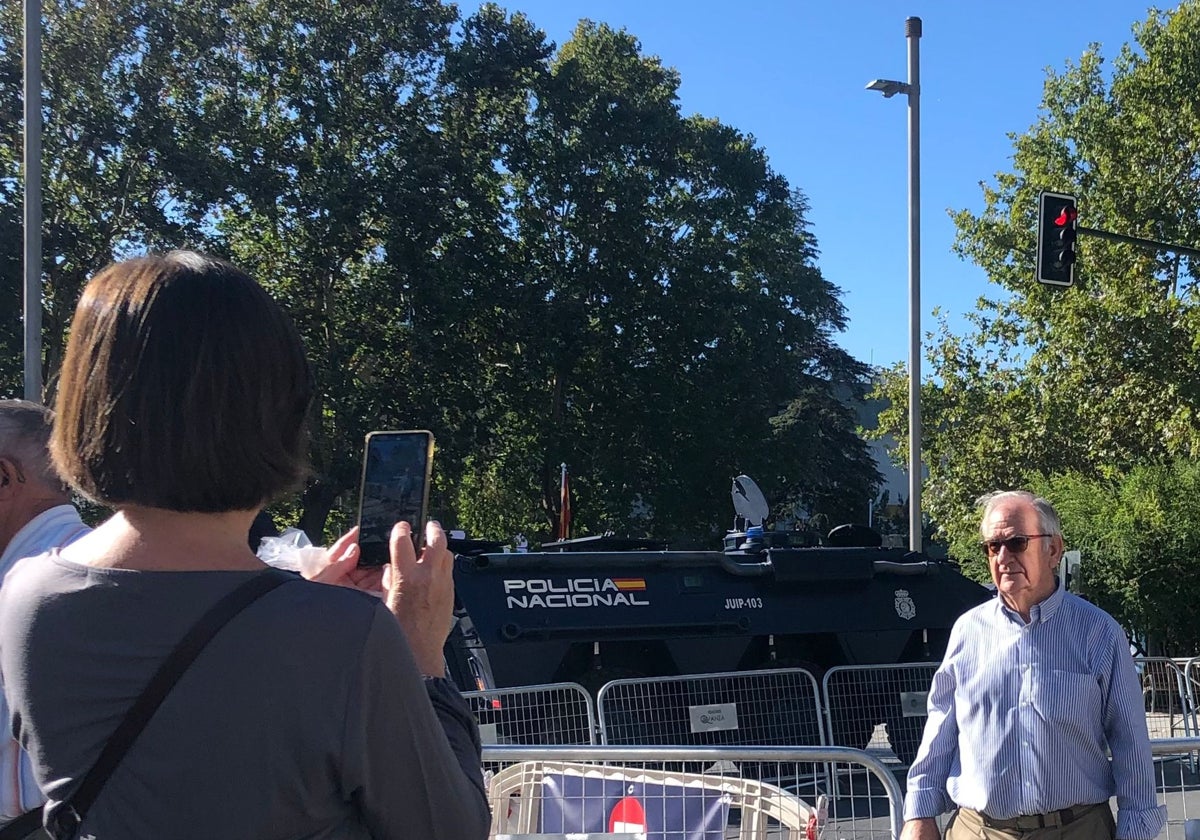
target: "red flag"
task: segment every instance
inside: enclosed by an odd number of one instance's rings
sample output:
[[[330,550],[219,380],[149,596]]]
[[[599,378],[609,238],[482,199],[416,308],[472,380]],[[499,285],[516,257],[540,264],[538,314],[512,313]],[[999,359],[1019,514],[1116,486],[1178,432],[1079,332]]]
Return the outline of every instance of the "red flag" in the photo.
[[[561,540],[569,539],[571,518],[569,483],[567,469],[565,463],[561,465],[562,470],[561,475],[561,487],[559,533],[558,538]]]

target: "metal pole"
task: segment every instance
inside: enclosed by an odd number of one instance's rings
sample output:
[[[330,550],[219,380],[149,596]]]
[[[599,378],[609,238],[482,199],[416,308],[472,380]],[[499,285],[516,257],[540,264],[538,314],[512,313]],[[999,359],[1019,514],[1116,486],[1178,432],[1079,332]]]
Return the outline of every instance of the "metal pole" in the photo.
[[[909,316],[910,323],[909,438],[909,546],[911,551],[921,551],[922,545],[921,489],[922,481],[920,389],[921,355],[920,296],[920,96],[919,43],[922,33],[922,23],[920,17],[908,17],[905,22],[905,31],[908,47],[908,91],[909,191]]]
[[[1193,258],[1200,257],[1200,249],[1138,237],[1130,236],[1082,226],[1077,226],[1077,234],[1091,236],[1111,241],[1139,246],[1161,251],[1172,252]]]
[[[23,154],[24,200],[24,399],[40,403],[42,399],[41,342],[42,318],[42,159],[41,0],[24,0],[24,150]]]

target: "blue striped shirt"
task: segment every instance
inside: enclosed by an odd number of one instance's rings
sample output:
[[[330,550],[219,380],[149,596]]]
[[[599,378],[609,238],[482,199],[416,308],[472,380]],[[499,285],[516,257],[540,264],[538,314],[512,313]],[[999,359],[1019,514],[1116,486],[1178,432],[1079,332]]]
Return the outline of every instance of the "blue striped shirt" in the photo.
[[[12,538],[0,556],[0,578],[7,574],[16,562],[24,558],[39,555],[50,549],[68,545],[91,530],[82,521],[76,508],[68,503],[49,508],[24,525]],[[0,792],[0,824],[43,803],[44,799],[33,774],[29,759],[11,735],[11,722],[10,711],[4,695],[0,692]]]
[[[961,805],[1000,819],[1050,812],[1072,806],[1106,802],[1115,795],[1118,808],[1116,837],[1125,840],[1152,840],[1164,828],[1166,809],[1157,805],[1154,771],[1141,692],[1125,633],[1105,611],[1061,589],[1031,609],[1028,625],[998,597],[965,613],[953,627],[944,661],[933,678],[923,742],[908,775],[905,819],[932,817]]]

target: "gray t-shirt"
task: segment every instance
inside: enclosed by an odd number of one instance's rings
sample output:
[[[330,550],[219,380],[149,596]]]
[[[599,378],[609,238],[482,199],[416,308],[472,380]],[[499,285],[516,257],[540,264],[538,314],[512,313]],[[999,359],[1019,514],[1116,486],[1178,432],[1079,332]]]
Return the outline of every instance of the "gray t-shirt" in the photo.
[[[478,735],[464,701],[439,681],[423,681],[396,620],[379,600],[347,588],[298,581],[285,584],[255,602],[220,631],[181,678],[101,792],[80,833],[100,840],[151,838],[246,840],[397,838],[472,840],[488,836],[489,815],[480,777]],[[81,782],[115,727],[173,647],[211,605],[255,573],[228,571],[165,572],[99,569],[68,562],[53,552],[19,562],[0,589],[0,668],[13,712],[12,729],[29,753],[51,809]]]

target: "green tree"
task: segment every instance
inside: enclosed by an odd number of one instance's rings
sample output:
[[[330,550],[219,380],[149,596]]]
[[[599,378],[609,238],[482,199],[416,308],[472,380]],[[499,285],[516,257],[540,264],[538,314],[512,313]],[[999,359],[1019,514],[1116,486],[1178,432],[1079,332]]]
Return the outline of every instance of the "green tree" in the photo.
[[[179,198],[173,171],[191,165],[185,155],[163,154],[163,140],[178,134],[170,112],[160,106],[171,97],[167,79],[188,77],[193,68],[176,65],[158,36],[168,12],[166,1],[120,0],[95,4],[81,0],[44,0],[43,9],[43,305],[44,382],[52,395],[67,326],[83,283],[95,271],[119,255],[198,239],[201,211]],[[0,393],[18,394],[22,391],[21,291],[23,226],[22,123],[22,4],[0,4],[0,187],[0,272],[7,280],[0,301]]]
[[[212,213],[215,245],[259,278],[295,318],[314,367],[317,388],[312,447],[315,475],[299,502],[299,527],[320,535],[340,494],[355,484],[363,437],[372,428],[438,428],[439,400],[433,397],[417,338],[426,328],[411,277],[424,271],[441,220],[440,169],[430,93],[448,38],[454,11],[434,0],[377,0],[369,3],[247,2],[192,7],[181,14],[220,18],[224,25],[191,41],[175,41],[180,62],[199,67],[200,88],[184,93],[193,106],[189,135],[205,137],[210,151],[205,179],[219,178],[227,185]],[[410,246],[402,250],[387,247],[391,227],[405,227]]]
[[[878,478],[834,389],[856,387],[865,371],[835,346],[830,337],[845,321],[835,290],[815,268],[815,244],[804,219],[805,201],[770,166],[754,139],[714,120],[679,115],[677,73],[641,53],[636,38],[586,21],[533,82],[527,124],[495,164],[505,176],[512,283],[502,301],[509,320],[486,352],[486,361],[503,372],[504,387],[485,409],[491,438],[480,441],[463,481],[460,509],[471,528],[486,528],[500,516],[526,532],[548,533],[558,514],[558,464],[569,463],[576,495],[575,518],[584,528],[710,534],[729,521],[729,478],[740,471],[758,475],[776,503],[798,498],[841,515],[852,497],[857,509]]]
[[[773,170],[755,140],[713,120],[678,113],[678,75],[646,56],[629,34],[585,23],[558,54],[531,21],[487,5],[465,21],[438,0],[374,0],[364,3],[142,0],[90,5],[59,0],[47,6],[47,369],[52,382],[67,318],[85,278],[110,259],[154,247],[197,246],[228,256],[257,275],[296,318],[314,364],[319,396],[314,431],[315,480],[283,510],[313,535],[346,524],[363,433],[372,428],[429,427],[439,441],[435,513],[484,534],[547,533],[558,512],[558,463],[570,463],[580,526],[705,534],[728,522],[728,478],[741,471],[757,475],[773,500],[842,518],[878,480],[844,403],[862,384],[864,370],[831,342],[845,320],[835,287],[820,275],[803,197]],[[0,143],[0,263],[14,270],[19,258],[19,135],[14,112]],[[0,87],[18,102],[20,20],[11,4],[0,10]],[[0,347],[19,346],[19,302],[11,295],[0,303]],[[14,362],[3,374],[14,389],[20,367]]]
[[[1197,581],[1196,557],[1200,556],[1200,533],[1192,525],[1200,521],[1200,463],[1190,460],[1134,467],[1127,476],[1115,481],[1089,479],[1077,474],[1057,477],[1040,488],[1053,499],[1063,519],[1065,537],[1071,546],[1081,551],[1080,584],[1082,591],[1145,642],[1151,655],[1193,655],[1200,647],[1200,628],[1195,621]]]
[[[501,163],[513,145],[523,141],[535,90],[553,50],[542,32],[520,13],[509,16],[495,5],[485,5],[462,23],[459,37],[450,45],[433,93],[440,140],[439,191],[448,198],[438,234],[427,241],[423,253],[415,244],[401,214],[385,214],[388,250],[424,260],[425,270],[409,275],[421,329],[412,335],[430,393],[439,407],[439,482],[435,507],[443,519],[468,525],[473,534],[510,537],[517,532],[534,533],[542,517],[529,518],[521,501],[537,491],[538,471],[520,460],[526,450],[518,422],[497,410],[522,367],[521,344],[512,337],[521,317],[510,301],[520,290],[520,267],[511,242],[513,225],[509,208],[509,177]],[[403,191],[393,191],[394,200],[402,201]]]

